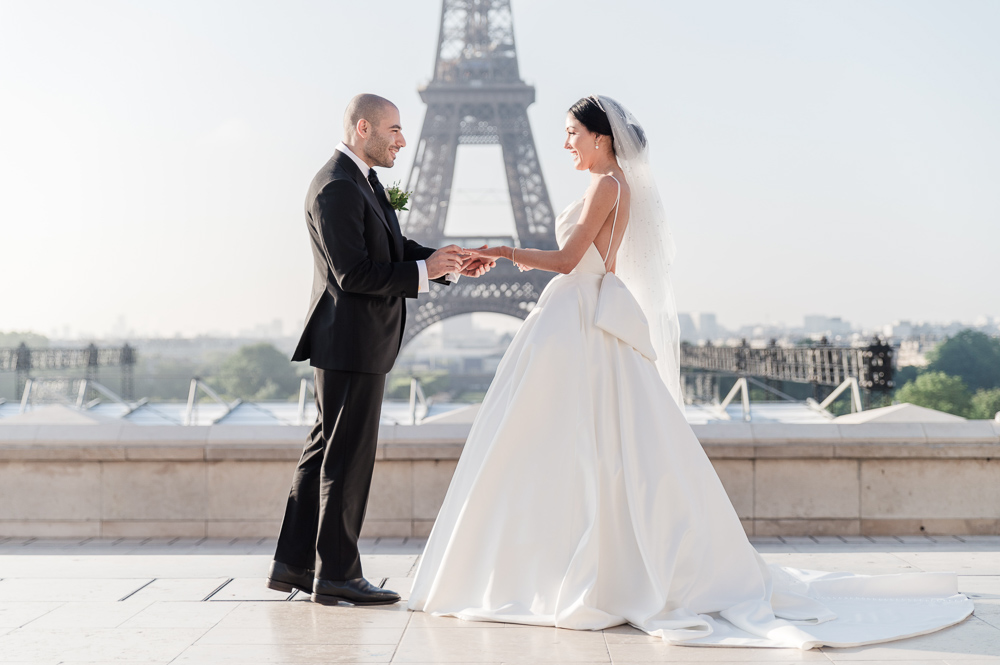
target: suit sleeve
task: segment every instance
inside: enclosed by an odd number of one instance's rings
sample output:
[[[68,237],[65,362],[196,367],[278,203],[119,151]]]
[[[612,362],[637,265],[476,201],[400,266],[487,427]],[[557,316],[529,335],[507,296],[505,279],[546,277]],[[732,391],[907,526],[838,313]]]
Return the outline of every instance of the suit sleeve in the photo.
[[[403,261],[427,260],[436,250],[421,245],[415,241],[408,239],[404,237],[404,244]],[[430,280],[431,281],[447,285],[452,285],[444,276]]]
[[[418,286],[418,270],[414,259],[401,262],[375,262],[369,256],[364,236],[364,223],[365,201],[355,183],[347,180],[335,180],[328,184],[317,197],[312,208],[313,221],[319,234],[329,268],[341,289],[347,292],[379,296],[416,297]]]
[[[425,247],[414,241],[404,237],[404,242],[403,261],[427,260],[436,250],[432,248]]]

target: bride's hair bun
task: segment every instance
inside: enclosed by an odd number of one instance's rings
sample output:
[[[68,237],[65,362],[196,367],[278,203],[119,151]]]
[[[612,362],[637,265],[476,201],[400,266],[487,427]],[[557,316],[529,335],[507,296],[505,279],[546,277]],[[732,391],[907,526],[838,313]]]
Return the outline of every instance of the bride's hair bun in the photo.
[[[640,149],[646,147],[646,139],[645,134],[641,126],[631,122],[627,124],[629,132],[635,137],[636,141],[640,147]]]

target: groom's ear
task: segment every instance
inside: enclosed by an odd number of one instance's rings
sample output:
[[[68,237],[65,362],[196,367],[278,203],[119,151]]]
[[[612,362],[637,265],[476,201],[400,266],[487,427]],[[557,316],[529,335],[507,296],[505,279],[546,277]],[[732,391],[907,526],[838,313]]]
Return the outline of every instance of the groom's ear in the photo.
[[[355,132],[360,138],[367,139],[371,129],[371,125],[368,120],[364,118],[360,118],[355,126]]]

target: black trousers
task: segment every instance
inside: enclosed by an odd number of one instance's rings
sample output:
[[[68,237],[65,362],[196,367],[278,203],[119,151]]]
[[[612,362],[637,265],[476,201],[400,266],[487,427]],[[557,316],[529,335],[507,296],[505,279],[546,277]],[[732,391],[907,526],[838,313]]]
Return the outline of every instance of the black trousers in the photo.
[[[362,571],[357,542],[364,519],[375,460],[379,420],[386,375],[329,370],[314,368],[316,402],[318,414],[295,472],[276,548],[275,560],[293,566],[309,569],[315,567],[316,578],[341,581],[362,577]]]

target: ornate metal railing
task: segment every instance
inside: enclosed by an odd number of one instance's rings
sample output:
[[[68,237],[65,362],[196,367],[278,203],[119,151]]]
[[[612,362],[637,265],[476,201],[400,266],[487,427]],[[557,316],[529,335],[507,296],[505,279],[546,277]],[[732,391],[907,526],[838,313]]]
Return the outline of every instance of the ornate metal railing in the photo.
[[[121,368],[122,375],[121,390],[123,397],[127,399],[134,399],[133,370],[136,360],[135,348],[127,344],[120,347],[98,347],[94,344],[81,348],[29,348],[25,343],[15,348],[0,348],[0,372],[17,372],[17,394],[21,395],[27,379],[31,377],[33,371],[64,369],[73,370],[84,369],[87,379],[96,380],[98,368],[116,366]]]
[[[893,349],[882,340],[876,340],[867,347],[838,347],[819,345],[784,348],[772,345],[764,348],[752,348],[747,345],[728,347],[681,345],[681,368],[777,380],[807,383],[825,386],[838,386],[850,378],[856,378],[862,388],[878,392],[887,392],[893,390]]]

